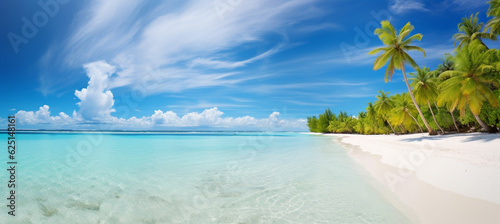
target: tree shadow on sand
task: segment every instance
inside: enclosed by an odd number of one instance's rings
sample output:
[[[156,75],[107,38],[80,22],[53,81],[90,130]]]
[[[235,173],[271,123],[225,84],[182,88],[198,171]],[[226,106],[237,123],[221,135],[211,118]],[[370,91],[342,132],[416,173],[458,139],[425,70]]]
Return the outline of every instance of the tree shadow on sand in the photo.
[[[442,140],[451,137],[461,137],[463,136],[468,138],[463,139],[462,142],[473,142],[477,141],[486,142],[490,142],[497,139],[500,139],[500,134],[477,133],[468,133],[466,134],[449,134],[434,136],[423,136],[419,138],[413,138],[401,139],[401,141],[408,142],[420,142],[424,140],[432,140],[430,141],[437,140]]]

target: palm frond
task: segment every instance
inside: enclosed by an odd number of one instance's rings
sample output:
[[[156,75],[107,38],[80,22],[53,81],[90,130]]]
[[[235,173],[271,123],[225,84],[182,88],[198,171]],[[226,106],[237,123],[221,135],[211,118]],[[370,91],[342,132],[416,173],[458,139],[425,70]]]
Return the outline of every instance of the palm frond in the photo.
[[[416,34],[408,38],[399,45],[404,46],[411,44],[414,40],[421,41],[421,40],[423,37],[423,35],[419,33],[417,34]]]
[[[392,55],[395,50],[393,49],[390,50],[385,52],[377,57],[374,63],[373,69],[376,70],[377,70],[384,66],[387,62],[393,55]]]
[[[424,49],[420,47],[416,46],[405,46],[402,48],[406,51],[418,51],[423,53],[424,57],[426,57],[426,53]]]

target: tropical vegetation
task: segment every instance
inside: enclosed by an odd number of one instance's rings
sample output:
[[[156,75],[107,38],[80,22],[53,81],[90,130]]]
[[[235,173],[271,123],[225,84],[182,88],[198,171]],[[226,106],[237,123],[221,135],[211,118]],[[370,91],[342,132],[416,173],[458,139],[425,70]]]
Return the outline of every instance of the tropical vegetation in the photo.
[[[491,19],[486,23],[480,22],[477,14],[464,17],[458,25],[458,33],[453,36],[456,46],[453,53],[444,55],[442,62],[433,71],[428,67],[420,67],[408,53],[410,51],[420,51],[425,57],[425,50],[412,43],[423,38],[422,33],[411,35],[414,28],[409,22],[398,31],[389,21],[381,21],[381,27],[376,29],[374,34],[378,36],[384,46],[373,50],[369,54],[378,54],[374,62],[373,69],[377,70],[386,66],[385,75],[385,82],[391,80],[396,71],[401,70],[408,92],[392,94],[381,90],[376,97],[376,101],[368,103],[365,111],[353,116],[341,111],[338,115],[328,109],[318,116],[307,117],[307,124],[311,132],[330,133],[389,134],[421,133],[426,132],[433,135],[438,133],[483,131],[488,132],[498,132],[500,128],[500,49],[489,48],[483,40],[491,40],[495,41],[500,33],[500,0],[490,0],[487,15]],[[412,68],[414,72],[407,74],[407,68]]]

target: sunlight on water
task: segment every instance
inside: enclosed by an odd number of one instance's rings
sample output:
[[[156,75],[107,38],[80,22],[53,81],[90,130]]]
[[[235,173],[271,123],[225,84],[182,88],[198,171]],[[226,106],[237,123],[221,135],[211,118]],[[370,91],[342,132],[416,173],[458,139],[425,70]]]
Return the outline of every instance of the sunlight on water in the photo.
[[[160,134],[107,134],[66,133],[62,134],[18,134],[18,198],[15,218],[0,216],[0,223],[250,223],[409,223],[405,216],[391,205],[367,182],[361,169],[354,164],[343,149],[331,141],[331,137],[284,133],[196,133]],[[7,175],[2,171],[1,178],[5,180]]]

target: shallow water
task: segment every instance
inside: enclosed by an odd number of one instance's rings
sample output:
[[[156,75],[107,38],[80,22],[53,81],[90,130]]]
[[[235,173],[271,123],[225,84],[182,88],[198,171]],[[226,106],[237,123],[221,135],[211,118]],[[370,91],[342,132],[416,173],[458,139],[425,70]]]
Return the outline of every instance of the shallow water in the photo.
[[[16,217],[8,217],[5,205],[0,216],[0,223],[251,223],[408,223],[407,219],[367,182],[366,173],[351,160],[344,149],[332,142],[330,137],[291,133],[203,133],[132,134],[63,133],[46,134],[18,134],[17,199]],[[0,171],[0,179],[6,182],[8,174]],[[2,193],[7,197],[7,188],[2,184]],[[5,164],[5,155],[0,163]]]

